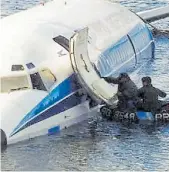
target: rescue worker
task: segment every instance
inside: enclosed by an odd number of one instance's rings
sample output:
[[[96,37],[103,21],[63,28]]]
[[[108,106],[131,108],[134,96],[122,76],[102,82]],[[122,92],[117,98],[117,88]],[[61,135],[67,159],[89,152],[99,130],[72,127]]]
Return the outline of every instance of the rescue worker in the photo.
[[[146,111],[152,112],[153,114],[157,112],[157,110],[161,109],[162,104],[161,103],[158,99],[158,95],[159,96],[163,98],[166,97],[166,93],[157,88],[153,87],[153,85],[151,83],[151,78],[149,77],[143,77],[142,80],[143,87],[138,90],[138,98],[139,96],[142,100],[141,104],[139,105],[139,109],[140,108]]]
[[[132,81],[127,73],[121,73],[118,78],[108,77],[102,77],[109,83],[118,84],[118,90],[117,94],[118,98],[118,105],[117,105],[119,110],[122,111],[134,110],[135,112],[136,108],[135,103],[137,100],[137,91],[138,91],[137,87],[133,81]]]

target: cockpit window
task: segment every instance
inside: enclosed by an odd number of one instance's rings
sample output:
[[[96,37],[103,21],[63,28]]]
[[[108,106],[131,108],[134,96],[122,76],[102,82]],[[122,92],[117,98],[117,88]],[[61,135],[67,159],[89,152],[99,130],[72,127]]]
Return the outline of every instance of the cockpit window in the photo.
[[[0,84],[0,90],[2,93],[9,92],[17,90],[27,89],[29,88],[29,84],[28,80],[27,75],[23,75],[19,76],[15,76],[7,77],[2,77],[0,80],[1,81]]]
[[[23,71],[24,69],[23,65],[12,65],[11,71]]]
[[[29,63],[25,65],[28,67],[26,68],[30,69],[35,68],[34,64],[33,63]]]
[[[69,40],[63,36],[60,35],[52,39],[55,41],[55,42],[62,46],[68,51],[69,51]]]
[[[56,80],[55,75],[47,68],[43,68],[38,71],[32,74],[30,74],[30,78],[28,76],[27,74],[17,74],[17,76],[15,75],[16,73],[14,75],[10,76],[1,77],[0,80],[0,92],[3,93],[8,93],[12,91],[28,89],[31,89],[31,87],[34,89],[41,90],[45,91],[50,90],[51,87],[55,84]],[[31,79],[32,86],[31,84],[30,84],[30,79]]]
[[[46,88],[49,90],[53,85],[56,81],[56,78],[49,69],[45,68],[46,69],[41,69],[39,72],[40,75]]]

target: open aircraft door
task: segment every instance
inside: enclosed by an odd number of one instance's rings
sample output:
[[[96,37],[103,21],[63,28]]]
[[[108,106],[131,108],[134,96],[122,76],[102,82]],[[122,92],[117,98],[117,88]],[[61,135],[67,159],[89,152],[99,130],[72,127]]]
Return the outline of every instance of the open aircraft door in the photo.
[[[85,90],[86,90],[90,97],[100,104],[103,101],[112,106],[117,99],[116,95],[117,91],[117,85],[113,85],[108,83],[102,78],[98,75],[91,62],[88,55],[88,51],[87,47],[88,41],[88,28],[85,28],[79,31],[78,31],[71,37],[70,42],[70,56],[72,67],[74,71],[76,74],[78,81]]]

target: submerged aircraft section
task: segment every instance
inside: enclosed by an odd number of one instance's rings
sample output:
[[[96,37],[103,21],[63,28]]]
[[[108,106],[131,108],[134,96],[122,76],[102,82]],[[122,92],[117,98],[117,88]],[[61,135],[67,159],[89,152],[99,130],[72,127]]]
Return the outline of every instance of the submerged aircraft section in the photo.
[[[130,32],[129,32],[118,41],[100,54],[99,57],[97,64],[98,69],[102,77],[103,76],[116,76],[121,72],[127,72],[131,73],[132,72],[137,68],[139,67],[147,61],[149,61],[154,55],[154,51],[155,47],[152,35],[150,31],[146,25],[144,24],[137,24],[133,29],[132,27]]]

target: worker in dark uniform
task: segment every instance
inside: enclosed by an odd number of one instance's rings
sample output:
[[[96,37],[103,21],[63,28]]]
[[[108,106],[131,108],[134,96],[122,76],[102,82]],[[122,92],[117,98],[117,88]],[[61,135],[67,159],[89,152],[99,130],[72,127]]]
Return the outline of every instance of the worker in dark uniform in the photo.
[[[138,91],[137,87],[133,81],[130,78],[127,73],[121,73],[118,78],[108,77],[102,77],[109,83],[118,84],[118,90],[117,94],[118,98],[118,109],[122,111],[135,110],[136,108],[135,103],[137,100],[137,91]]]
[[[143,77],[142,80],[143,87],[138,90],[138,98],[139,96],[142,100],[141,104],[138,106],[142,109],[146,111],[152,112],[153,114],[157,112],[158,109],[161,109],[161,103],[158,99],[158,95],[159,96],[163,98],[166,97],[166,93],[157,88],[153,87],[153,85],[151,83],[151,78],[149,77]]]

